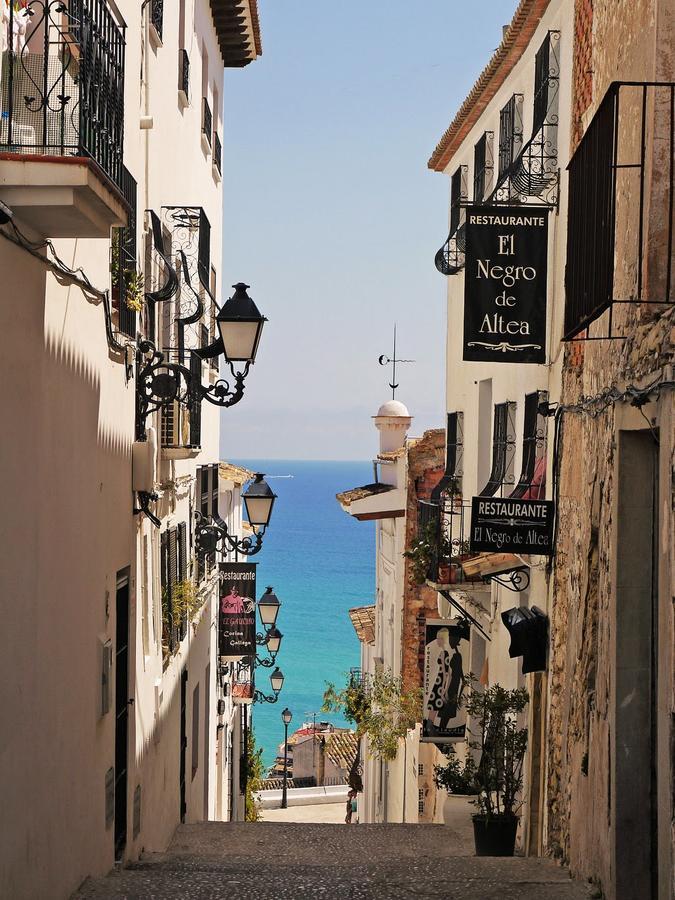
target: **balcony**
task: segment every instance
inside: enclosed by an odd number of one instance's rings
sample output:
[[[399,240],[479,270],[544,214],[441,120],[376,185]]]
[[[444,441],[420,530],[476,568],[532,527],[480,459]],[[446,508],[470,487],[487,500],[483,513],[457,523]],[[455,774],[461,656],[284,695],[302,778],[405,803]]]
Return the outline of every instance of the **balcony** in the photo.
[[[205,96],[202,101],[202,123],[201,136],[202,146],[206,154],[210,153],[212,140],[213,126],[212,113],[207,99]]]
[[[478,555],[469,550],[471,503],[447,492],[441,498],[433,502],[419,501],[418,510],[418,541],[416,546],[405,554],[412,560],[412,566],[418,581],[424,581],[438,590],[453,586],[482,586],[481,575],[468,575],[464,565]]]
[[[17,219],[45,237],[109,237],[111,226],[127,226],[128,207],[122,194],[123,168],[124,25],[104,0],[32,0],[29,8],[8,7],[0,73],[0,199],[12,209]]]

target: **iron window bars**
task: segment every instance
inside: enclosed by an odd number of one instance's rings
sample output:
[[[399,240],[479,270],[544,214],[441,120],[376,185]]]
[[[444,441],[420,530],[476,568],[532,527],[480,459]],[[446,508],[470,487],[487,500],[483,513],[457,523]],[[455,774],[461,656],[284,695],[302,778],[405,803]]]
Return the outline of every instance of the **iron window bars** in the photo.
[[[159,41],[162,42],[163,38],[163,22],[164,0],[150,0],[150,20]]]
[[[486,131],[474,147],[473,203],[483,203],[488,185],[492,181],[494,166],[493,146],[494,140],[494,131]]]
[[[90,157],[115,186],[121,187],[123,174],[124,70],[125,51],[124,26],[104,0],[31,0],[30,4],[17,9],[13,2],[9,2],[7,31],[4,43],[7,48],[2,55],[0,99],[0,151],[41,155]]]
[[[127,227],[113,229],[113,240],[112,279],[113,299],[119,308],[119,327],[121,332],[131,337],[136,337],[137,312],[128,305],[127,295],[137,270],[137,184],[127,169],[123,166],[121,185],[122,193],[129,209]]]
[[[207,98],[203,96],[202,105],[202,135],[211,148],[213,127],[212,114]]]
[[[187,632],[187,620],[186,609],[176,609],[177,585],[189,579],[189,565],[187,545],[187,524],[181,521],[178,526],[162,532],[160,536],[160,571],[162,610],[162,644],[171,655]]]
[[[521,474],[513,490],[509,496],[513,498],[536,499],[544,499],[546,491],[546,420],[541,411],[542,404],[546,404],[548,400],[548,391],[535,391],[525,396],[524,409]]]
[[[216,132],[214,132],[213,155],[213,163],[219,175],[222,175],[222,150],[220,138]]]
[[[190,62],[188,52],[184,49],[179,49],[179,91],[182,95],[183,100],[185,104],[189,104],[190,100]]]
[[[559,70],[559,31],[549,31],[535,57],[535,64],[532,135],[523,147],[522,95],[515,94],[500,112],[499,156],[497,185],[488,199],[487,203],[526,203],[530,200],[552,207],[557,205],[559,182],[557,139]]]
[[[452,176],[451,181],[450,204],[450,227],[448,237],[443,245],[437,252],[435,258],[435,265],[438,271],[444,275],[456,274],[464,265],[465,236],[465,212],[463,207],[468,197],[468,166],[461,164]]]
[[[567,234],[566,296],[563,340],[621,338],[627,335],[615,333],[614,308],[616,304],[669,304],[673,302],[673,230],[675,170],[675,83],[635,82],[615,82],[609,88],[585,133],[569,165],[569,204]],[[615,249],[617,227],[623,237],[620,252]],[[649,271],[646,277],[647,251],[649,255]],[[602,321],[594,328],[589,327],[602,317]]]
[[[488,497],[495,496],[499,490],[503,495],[503,487],[513,483],[513,463],[515,452],[515,421],[516,403],[508,401],[494,405],[494,412],[492,451],[492,467],[487,483],[479,493],[479,496]]]

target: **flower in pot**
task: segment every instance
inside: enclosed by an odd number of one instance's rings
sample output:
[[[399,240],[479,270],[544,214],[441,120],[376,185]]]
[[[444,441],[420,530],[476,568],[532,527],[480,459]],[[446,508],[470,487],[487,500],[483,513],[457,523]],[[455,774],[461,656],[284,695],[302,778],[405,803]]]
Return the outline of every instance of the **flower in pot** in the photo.
[[[475,777],[481,791],[475,803],[479,811],[473,817],[476,856],[512,856],[514,852],[519,810],[522,803],[520,797],[523,781],[523,763],[527,745],[527,729],[519,727],[518,718],[525,709],[529,700],[528,692],[522,688],[507,690],[498,683],[482,690],[474,681],[466,703],[466,708],[472,722],[470,747],[480,755]]]
[[[439,790],[445,790],[447,794],[443,808],[443,816],[444,824],[456,826],[459,820],[464,819],[468,822],[472,802],[476,800],[480,788],[476,780],[476,766],[472,757],[468,754],[463,764],[456,755],[454,749],[450,747],[448,764],[440,766],[434,766],[434,783]]]

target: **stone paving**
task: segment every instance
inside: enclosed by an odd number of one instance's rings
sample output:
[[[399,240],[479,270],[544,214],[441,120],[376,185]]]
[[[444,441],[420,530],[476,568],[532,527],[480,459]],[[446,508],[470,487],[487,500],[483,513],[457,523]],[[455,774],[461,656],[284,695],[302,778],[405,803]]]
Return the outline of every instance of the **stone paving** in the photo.
[[[475,858],[464,836],[445,826],[403,825],[352,825],[273,823],[240,824],[208,823],[180,826],[166,854],[154,854],[106,878],[88,881],[75,896],[76,900],[216,900],[292,900],[312,898],[355,900],[419,900],[424,897],[442,900],[581,900],[590,896],[585,885],[570,880],[567,872],[548,860],[516,858]]]

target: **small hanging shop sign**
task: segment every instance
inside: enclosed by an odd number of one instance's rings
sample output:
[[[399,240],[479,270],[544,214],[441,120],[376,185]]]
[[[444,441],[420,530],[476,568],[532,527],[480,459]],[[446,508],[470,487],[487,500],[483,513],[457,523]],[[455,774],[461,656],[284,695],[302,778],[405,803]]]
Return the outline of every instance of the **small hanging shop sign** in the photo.
[[[255,633],[256,597],[256,563],[220,563],[220,578],[219,627],[219,654],[222,660],[227,662],[241,660],[247,657],[255,656],[256,648]]]
[[[551,555],[554,518],[554,505],[553,501],[506,498],[482,497],[472,497],[472,506],[470,540],[470,548],[472,552],[488,552],[492,553],[507,552],[519,554]]]
[[[466,620],[456,619],[449,620],[429,619],[425,623],[424,707],[421,742],[444,744],[465,740],[466,734],[466,714],[462,700],[465,684],[465,665],[463,655],[468,649],[470,630]]]
[[[514,363],[545,363],[547,291],[547,245],[548,211],[539,208],[507,207],[492,208],[469,206],[466,213],[465,290],[463,360]]]

